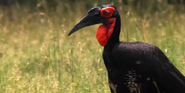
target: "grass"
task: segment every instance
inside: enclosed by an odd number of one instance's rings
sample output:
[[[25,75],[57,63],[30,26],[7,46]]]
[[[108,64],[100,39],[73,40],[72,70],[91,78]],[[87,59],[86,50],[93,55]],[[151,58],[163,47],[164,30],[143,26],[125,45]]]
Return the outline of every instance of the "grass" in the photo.
[[[99,25],[89,27],[82,29],[68,38],[67,34],[79,20],[85,15],[87,10],[83,9],[83,6],[77,5],[75,6],[81,8],[78,12],[69,5],[58,5],[56,11],[47,11],[43,12],[39,10],[31,11],[29,8],[16,6],[12,8],[11,20],[10,18],[9,20],[7,11],[1,9],[0,12],[0,79],[0,93],[108,93],[109,91],[107,80],[107,73],[102,58],[102,52],[103,48],[98,43],[95,37],[95,31]],[[161,12],[157,12],[152,15],[146,13],[142,17],[138,16],[135,12],[130,10],[124,11],[122,6],[119,7],[122,20],[122,30],[120,38],[123,41],[130,41],[128,42],[141,41],[151,43],[159,47],[182,73],[185,74],[185,41],[184,37],[185,33],[185,25],[184,27],[185,18],[184,14],[178,14],[172,9],[167,9]]]

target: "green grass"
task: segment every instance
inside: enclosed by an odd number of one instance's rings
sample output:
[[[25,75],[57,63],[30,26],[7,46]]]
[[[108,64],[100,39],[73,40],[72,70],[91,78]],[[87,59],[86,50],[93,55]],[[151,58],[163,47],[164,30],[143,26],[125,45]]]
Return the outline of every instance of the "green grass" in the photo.
[[[32,11],[25,7],[23,8],[18,7],[12,8],[12,19],[9,19],[6,11],[2,9],[0,11],[0,87],[0,93],[107,93],[109,92],[106,68],[105,67],[102,58],[102,52],[103,48],[98,43],[95,37],[96,30],[99,25],[89,27],[82,29],[68,38],[67,34],[79,20],[86,14],[86,10],[81,5],[75,5],[81,9],[77,11],[68,5],[59,5],[55,11],[50,11],[42,12],[38,10]],[[124,11],[123,7],[119,7],[122,20],[122,30],[120,38],[123,41],[131,41],[129,42],[140,41],[147,42],[155,45],[159,47],[182,73],[185,74],[185,41],[184,37],[185,33],[185,25],[184,27],[185,18],[184,14],[177,14],[171,9],[160,12],[157,12],[151,15],[146,13],[141,18],[134,12],[130,10]]]

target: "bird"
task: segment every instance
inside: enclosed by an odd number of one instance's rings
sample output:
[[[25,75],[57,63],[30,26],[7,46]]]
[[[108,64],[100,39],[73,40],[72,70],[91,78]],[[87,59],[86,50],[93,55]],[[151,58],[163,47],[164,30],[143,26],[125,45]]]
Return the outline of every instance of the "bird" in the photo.
[[[91,8],[88,12],[72,29],[69,33],[68,36],[82,28],[96,24],[102,24],[98,28],[96,32],[96,37],[100,45],[103,46],[103,57],[104,63],[108,73],[108,79],[107,83],[109,84],[110,90],[111,93],[185,93],[185,78],[183,74],[178,70],[166,56],[157,46],[148,43],[142,42],[124,42],[119,40],[121,25],[121,21],[120,14],[118,10],[115,6],[108,4],[104,5],[101,5]]]

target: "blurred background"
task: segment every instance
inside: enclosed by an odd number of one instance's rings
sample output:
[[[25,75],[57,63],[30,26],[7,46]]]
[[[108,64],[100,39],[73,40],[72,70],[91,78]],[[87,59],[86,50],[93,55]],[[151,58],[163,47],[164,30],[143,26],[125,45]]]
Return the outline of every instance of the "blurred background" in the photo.
[[[185,75],[185,38],[184,40],[185,32],[185,0],[0,0],[0,87],[0,93],[108,93],[110,92],[108,87],[107,72],[102,59],[102,55],[103,47],[99,45],[95,37],[96,31],[99,25],[92,26],[81,29],[79,32],[74,34],[69,37],[67,35],[73,27],[87,12],[92,7],[103,4],[113,4],[119,9],[122,21],[120,39],[123,41],[130,42],[139,41],[153,44],[159,47],[179,70]]]

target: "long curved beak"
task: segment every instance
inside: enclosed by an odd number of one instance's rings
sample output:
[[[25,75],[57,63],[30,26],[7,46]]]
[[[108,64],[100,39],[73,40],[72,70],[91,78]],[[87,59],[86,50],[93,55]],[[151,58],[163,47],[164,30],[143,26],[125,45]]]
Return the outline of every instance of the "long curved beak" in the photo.
[[[107,18],[105,17],[103,17],[99,15],[93,15],[89,14],[85,16],[73,27],[73,29],[69,32],[68,36],[80,29],[84,27],[96,24],[106,22],[107,20]]]

